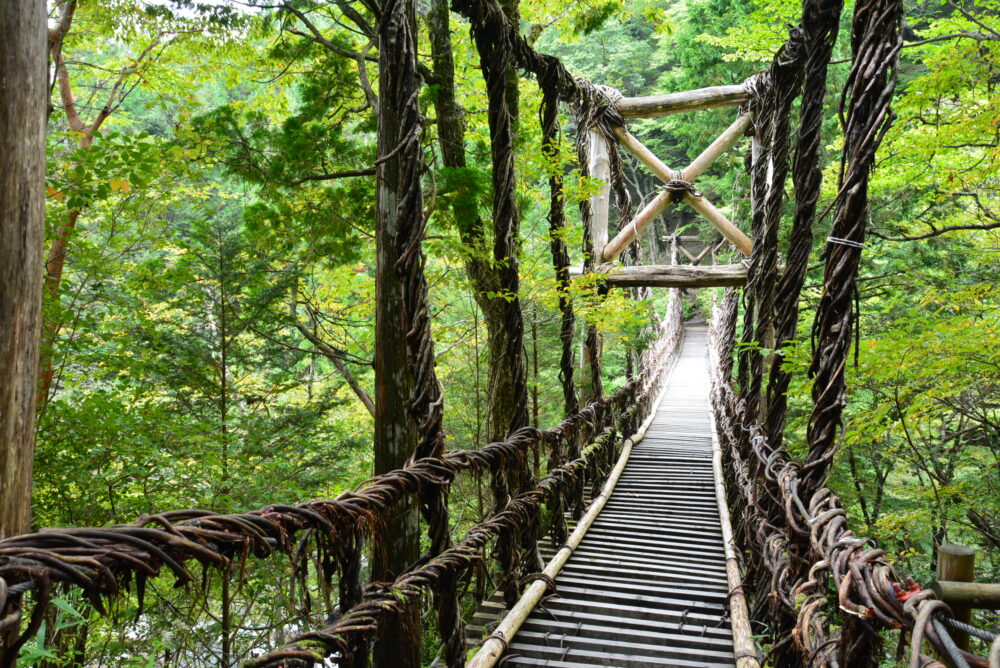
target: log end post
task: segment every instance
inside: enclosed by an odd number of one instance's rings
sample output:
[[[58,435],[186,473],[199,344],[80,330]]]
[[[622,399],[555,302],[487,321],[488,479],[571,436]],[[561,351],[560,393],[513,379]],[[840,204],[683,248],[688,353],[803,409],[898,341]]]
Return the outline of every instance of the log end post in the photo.
[[[975,555],[975,550],[970,547],[949,543],[945,543],[938,548],[937,577],[938,581],[972,582],[974,577]],[[966,623],[971,623],[971,606],[952,603],[949,604],[956,619]],[[964,650],[969,651],[969,638],[968,634],[956,630],[952,634],[957,645]]]

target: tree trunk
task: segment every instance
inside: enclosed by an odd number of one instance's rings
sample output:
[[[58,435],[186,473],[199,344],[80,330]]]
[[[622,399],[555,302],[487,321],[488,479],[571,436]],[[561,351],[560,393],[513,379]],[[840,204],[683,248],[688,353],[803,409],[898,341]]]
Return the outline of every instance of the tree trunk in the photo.
[[[514,370],[507,353],[518,343],[512,341],[506,318],[511,307],[505,298],[496,296],[503,293],[502,266],[490,260],[485,223],[478,214],[477,202],[458,199],[454,207],[453,213],[462,243],[466,248],[466,268],[476,301],[484,316],[488,332],[487,441],[498,441],[506,437],[514,423],[519,404],[514,392]],[[467,166],[465,147],[465,112],[455,98],[454,82],[455,72],[449,21],[449,6],[447,0],[434,0],[426,19],[430,38],[437,95],[434,100],[438,138],[443,165],[448,168],[464,170]],[[505,95],[512,124],[516,123],[518,99],[515,72],[514,85],[508,86]],[[504,7],[506,14],[517,16],[517,2],[506,2]]]
[[[33,455],[35,443],[35,416],[41,322],[42,263],[44,232],[45,145],[47,61],[46,4],[40,0],[19,0],[0,2],[0,33],[6,41],[0,52],[0,500],[0,538],[26,532],[29,527]]]
[[[414,333],[413,290],[426,294],[419,243],[424,218],[420,179],[423,166],[417,96],[420,85],[417,69],[414,0],[387,0],[379,24],[379,107],[376,233],[377,259],[375,385],[375,474],[402,467],[423,443],[415,413],[421,408],[412,401],[417,382],[408,349],[408,333]],[[374,545],[372,577],[377,581],[391,581],[419,557],[420,532],[416,500],[412,498],[398,504],[393,514],[387,518],[380,545]],[[397,618],[381,627],[374,654],[375,664],[383,668],[416,668],[420,667],[419,606],[413,605]],[[430,336],[425,312],[416,336]],[[432,371],[430,381],[437,387]]]

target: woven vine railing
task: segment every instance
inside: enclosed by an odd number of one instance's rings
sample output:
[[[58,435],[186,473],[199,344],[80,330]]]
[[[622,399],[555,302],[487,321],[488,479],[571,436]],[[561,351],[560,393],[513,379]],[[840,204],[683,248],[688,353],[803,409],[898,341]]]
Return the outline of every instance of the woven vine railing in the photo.
[[[501,510],[470,529],[459,543],[424,563],[402,574],[392,583],[374,583],[367,588],[361,602],[349,610],[336,622],[322,629],[301,634],[286,645],[245,664],[254,668],[308,668],[328,657],[336,656],[339,666],[365,665],[369,646],[377,635],[380,623],[401,613],[427,592],[432,593],[439,613],[439,633],[444,649],[445,664],[451,667],[464,666],[466,652],[464,625],[451,612],[462,586],[469,582],[490,541],[511,541],[526,549],[523,534],[536,535],[544,506],[552,521],[551,536],[554,546],[559,547],[566,539],[565,509],[577,517],[582,509],[584,487],[588,485],[596,492],[613,466],[624,440],[632,435],[647,415],[660,391],[678,348],[682,324],[679,298],[674,297],[671,307],[660,326],[656,344],[647,352],[640,377],[607,400],[606,421],[592,423],[592,432],[598,436],[582,449],[551,447],[549,471],[532,489],[516,495]],[[521,571],[500,580],[512,583],[516,596],[535,573]]]
[[[879,144],[893,119],[891,106],[902,39],[903,6],[899,0],[866,0],[855,4],[851,27],[852,65],[841,95],[839,112],[845,140],[835,198],[822,215],[832,212],[832,226],[823,248],[824,272],[823,290],[813,324],[812,407],[807,434],[808,454],[802,463],[791,458],[783,444],[790,376],[780,351],[798,338],[800,295],[813,242],[822,175],[819,157],[827,73],[843,7],[841,0],[804,0],[801,19],[767,69],[746,82],[753,145],[749,160],[753,247],[742,297],[742,329],[736,349],[739,293],[730,289],[714,317],[711,345],[714,413],[726,454],[729,500],[744,561],[746,595],[768,651],[766,661],[778,666],[878,667],[883,660],[883,630],[897,629],[910,633],[910,667],[944,665],[924,653],[923,640],[952,665],[1000,668],[1000,641],[995,633],[962,625],[934,595],[895,573],[884,552],[848,529],[846,512],[825,481],[842,437],[848,354],[857,331],[855,290],[868,221],[868,180]],[[988,659],[958,649],[948,629],[961,629],[993,645]],[[790,175],[794,189],[794,216],[784,259],[778,247],[784,213],[786,181]],[[792,103],[801,95],[797,141],[792,143]],[[905,647],[900,635],[899,657]]]
[[[813,326],[813,406],[807,434],[808,454],[804,463],[793,460],[782,445],[789,377],[780,354],[768,359],[760,350],[786,346],[797,337],[799,297],[812,244],[821,177],[818,157],[826,73],[843,3],[834,0],[806,0],[801,20],[768,69],[749,82],[754,144],[750,167],[754,243],[743,300],[743,329],[738,360],[738,394],[732,387],[738,296],[732,291],[726,295],[713,327],[713,401],[719,433],[727,448],[730,499],[744,556],[752,616],[765,631],[771,661],[777,665],[840,666],[878,666],[882,660],[883,629],[905,629],[911,631],[911,667],[940,664],[923,653],[923,638],[956,666],[988,666],[988,661],[958,649],[945,626],[955,623],[942,601],[897,575],[881,550],[848,529],[845,510],[825,482],[839,445],[846,391],[845,370],[854,328],[854,292],[868,217],[868,179],[879,143],[892,120],[891,104],[901,39],[903,10],[899,0],[868,0],[855,5],[852,26],[852,67],[839,104],[845,139],[836,199],[826,211],[833,211],[833,225],[824,250],[824,286]],[[789,170],[790,110],[800,90],[802,97],[792,176],[797,204],[784,267],[779,267],[778,234],[784,207],[784,186]],[[977,629],[977,636],[996,643],[994,634]]]
[[[832,490],[825,483],[811,490],[805,479],[805,467],[768,439],[763,428],[752,420],[747,405],[732,389],[732,360],[737,307],[736,292],[730,292],[714,315],[710,335],[713,410],[726,457],[727,486],[746,560],[758,562],[762,571],[770,574],[753,590],[757,602],[782,608],[796,620],[788,637],[773,637],[774,642],[792,644],[802,652],[802,666],[878,666],[880,659],[880,630],[897,629],[910,633],[911,666],[943,666],[924,654],[921,645],[925,637],[940,655],[948,657],[956,666],[995,667],[1000,642],[996,634],[982,629],[970,629],[974,635],[993,644],[992,661],[958,649],[948,632],[949,628],[969,632],[969,628],[953,618],[946,604],[934,598],[934,593],[897,574],[883,552],[869,539],[857,536],[848,527],[847,514]],[[794,577],[792,558],[809,563],[804,579]],[[799,537],[808,542],[808,553],[796,553],[790,548]],[[777,515],[765,511],[769,505],[779,508]],[[862,646],[868,654],[858,654]]]
[[[218,569],[226,578],[239,579],[248,559],[283,554],[293,558],[297,581],[306,582],[311,569],[314,577],[338,582],[340,620],[330,628],[300,636],[289,646],[247,664],[257,666],[312,666],[314,660],[340,652],[343,666],[364,664],[380,619],[399,612],[426,591],[433,592],[438,609],[458,606],[459,585],[467,581],[491,540],[510,542],[517,556],[529,549],[522,535],[538,532],[543,506],[552,522],[552,539],[557,545],[566,539],[564,508],[579,515],[585,484],[597,485],[610,469],[624,437],[632,433],[645,416],[662,383],[667,364],[678,343],[681,324],[676,300],[639,375],[616,393],[593,402],[552,429],[523,428],[508,439],[476,450],[451,450],[442,457],[417,460],[403,468],[373,478],[336,498],[293,505],[271,505],[247,513],[221,514],[195,509],[171,511],[143,517],[133,524],[99,528],[49,529],[0,541],[0,632],[24,626],[15,641],[3,647],[0,666],[14,666],[19,650],[38,630],[57,590],[79,589],[98,611],[106,610],[105,602],[127,589],[141,594],[148,580],[166,570],[174,575],[178,587],[199,581],[196,569]],[[447,494],[459,473],[480,474],[523,467],[535,447],[548,452],[548,472],[532,490],[517,495],[499,511],[471,529],[458,544],[401,575],[394,583],[361,584],[361,561],[366,549],[376,549],[383,520],[402,499],[431,490]],[[441,627],[450,666],[460,665],[465,656],[464,633],[460,623]],[[521,558],[500,565],[500,581],[517,593],[529,569]],[[441,529],[428,526],[429,535]],[[24,609],[29,620],[21,625]],[[444,613],[441,619],[458,619]]]

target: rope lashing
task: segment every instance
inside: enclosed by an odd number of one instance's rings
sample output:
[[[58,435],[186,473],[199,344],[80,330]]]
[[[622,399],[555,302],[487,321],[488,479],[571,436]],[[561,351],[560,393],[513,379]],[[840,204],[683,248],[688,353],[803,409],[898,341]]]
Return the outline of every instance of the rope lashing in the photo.
[[[829,243],[837,244],[860,249],[864,249],[866,247],[863,243],[833,236],[829,236],[826,241]]]
[[[623,119],[617,109],[617,103],[624,99],[625,96],[617,89],[611,86],[598,84],[593,86],[597,91],[605,96],[606,102],[602,100],[599,109],[602,114],[607,113],[611,114],[613,120]],[[577,81],[583,82],[582,78]]]
[[[672,202],[677,203],[684,199],[685,194],[689,193],[694,197],[701,197],[702,193],[690,182],[683,178],[683,172],[679,170],[671,170],[671,179],[661,187],[662,189],[670,194],[670,198]]]
[[[486,640],[496,640],[501,644],[502,648],[502,654],[506,654],[509,650],[509,644],[502,631],[495,631],[488,636]]]
[[[519,584],[520,586],[537,581],[543,581],[546,585],[546,594],[542,600],[542,604],[554,598],[559,596],[557,584],[555,580],[550,576],[544,573],[535,573],[529,574],[520,579]]]

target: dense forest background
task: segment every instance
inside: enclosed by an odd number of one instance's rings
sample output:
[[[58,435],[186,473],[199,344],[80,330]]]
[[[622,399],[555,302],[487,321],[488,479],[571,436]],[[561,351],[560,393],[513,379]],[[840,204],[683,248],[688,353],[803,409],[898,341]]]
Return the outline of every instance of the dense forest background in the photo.
[[[50,26],[58,33],[48,139],[47,259],[34,506],[35,526],[100,525],[185,506],[229,511],[335,495],[372,474],[375,111],[378,99],[372,4],[363,2],[179,2],[128,0],[74,0],[52,4]],[[956,541],[978,548],[978,578],[1000,582],[1000,3],[994,0],[910,2],[895,122],[883,144],[872,184],[870,229],[858,295],[860,334],[851,368],[846,437],[832,476],[857,532],[875,538],[902,571],[928,580],[939,543]],[[419,3],[429,227],[425,243],[439,378],[444,389],[448,448],[473,448],[498,437],[494,305],[506,296],[491,289],[489,149],[485,93],[466,27],[440,0]],[[523,33],[577,74],[635,96],[740,82],[767,63],[801,10],[790,0],[574,0],[517,0]],[[536,85],[522,80],[517,131],[522,292],[533,423],[546,427],[561,418],[558,291],[550,263],[546,183],[551,172],[565,173],[565,201],[579,202],[595,190],[574,165],[572,117],[566,113],[560,154],[542,152]],[[166,613],[123,626],[91,625],[89,641],[80,622],[95,614],[70,596],[23,660],[63,666],[82,636],[94,665],[218,665],[219,610],[156,582],[147,594],[146,608]],[[323,611],[297,608],[279,572],[260,569],[247,576],[233,634],[240,657],[264,650]],[[654,302],[636,302],[615,291],[603,300],[578,287],[577,315],[603,331],[606,392],[624,383],[628,350],[640,347]],[[671,165],[685,165],[732,120],[730,109],[631,122],[632,131]],[[442,15],[453,34],[454,92],[463,114],[464,148],[458,161],[438,136],[445,92],[431,33],[441,35]],[[746,221],[748,180],[740,151],[733,151],[698,182],[733,220]],[[836,105],[850,54],[847,11],[830,80],[825,208],[834,195],[839,152]],[[713,236],[708,225],[675,206],[643,241],[642,262],[666,263],[666,234]],[[807,367],[810,333],[806,325],[790,358],[797,369],[788,442],[793,452],[803,445],[809,393]],[[484,513],[483,490],[472,485],[451,499],[459,525]],[[810,323],[821,288],[818,260],[806,279],[802,323]],[[579,214],[572,205],[565,234],[576,266],[583,260]],[[636,201],[652,193],[656,182],[640,166],[626,165]],[[687,314],[708,315],[716,290],[686,295]],[[125,597],[118,615],[134,615],[139,602]],[[820,220],[816,258],[830,221]]]

